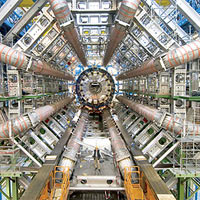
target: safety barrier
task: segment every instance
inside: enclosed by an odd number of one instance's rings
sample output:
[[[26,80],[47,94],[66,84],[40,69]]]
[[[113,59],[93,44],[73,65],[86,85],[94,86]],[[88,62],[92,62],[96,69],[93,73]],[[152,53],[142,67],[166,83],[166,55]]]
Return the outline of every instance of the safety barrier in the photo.
[[[128,200],[146,200],[143,190],[141,187],[141,174],[140,170],[138,166],[133,166],[131,167],[127,167],[125,168],[124,177],[124,184],[127,197]]]
[[[52,171],[51,173],[45,187],[44,188],[40,197],[39,200],[55,200],[53,199],[60,200],[66,200],[69,192],[70,180],[69,169],[63,166],[56,166],[54,169],[53,173]]]

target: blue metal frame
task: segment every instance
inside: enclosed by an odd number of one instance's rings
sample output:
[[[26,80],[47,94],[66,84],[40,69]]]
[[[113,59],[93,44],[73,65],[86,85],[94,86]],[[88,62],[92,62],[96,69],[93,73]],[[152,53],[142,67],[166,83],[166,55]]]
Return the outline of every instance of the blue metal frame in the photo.
[[[191,23],[190,23],[180,12],[177,17],[178,22],[179,26],[186,32],[189,33],[191,32],[192,34],[195,30]],[[198,1],[192,0],[186,0],[190,5],[190,6],[196,10],[196,12],[200,14],[200,3],[196,2]],[[190,28],[191,26],[191,30]]]
[[[1,27],[2,31],[1,33],[4,35],[6,35],[9,31],[16,23],[22,16],[22,14],[19,9],[15,9],[15,10],[4,22]],[[30,23],[26,25],[24,29],[20,32],[19,36],[21,36],[21,38],[32,25],[32,23]],[[0,7],[4,6],[2,5],[7,1],[5,0],[0,0]]]
[[[195,200],[199,200],[197,199],[198,197],[198,191],[195,195]],[[195,184],[195,190],[199,189],[198,188],[197,184],[196,186]]]

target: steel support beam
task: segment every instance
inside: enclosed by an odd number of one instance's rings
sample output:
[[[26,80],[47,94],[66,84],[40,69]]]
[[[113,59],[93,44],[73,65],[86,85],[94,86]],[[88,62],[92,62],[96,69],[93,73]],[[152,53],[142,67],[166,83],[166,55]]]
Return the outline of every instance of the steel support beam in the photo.
[[[21,37],[17,34],[19,34],[21,30],[25,27],[36,14],[46,5],[47,1],[48,0],[37,0],[31,8],[29,8],[29,9],[15,25],[6,35],[4,38],[4,40],[10,40],[15,36]],[[11,1],[13,0],[9,0]]]
[[[177,6],[178,9],[184,17],[188,19],[188,20],[194,27],[199,33],[200,29],[200,17],[199,13],[196,12],[194,8],[192,8],[188,2],[184,0],[175,0],[171,1],[173,2],[175,6]]]
[[[193,196],[194,198],[195,193],[196,195],[200,189],[200,186],[197,181],[194,180],[196,179],[191,179],[192,181],[196,186],[197,187],[195,191],[193,192],[188,196],[187,195],[187,199],[185,200],[190,200]]]
[[[18,200],[19,199],[18,190],[18,178],[17,177],[13,177],[12,180],[12,199],[14,200]]]
[[[3,196],[4,197],[8,200],[11,200],[10,192],[9,187],[10,186],[9,183],[10,185],[9,178],[5,177],[4,176],[3,181],[2,180],[0,185],[1,185],[0,189],[1,197]],[[5,187],[6,191],[2,190],[5,189],[2,187]],[[5,185],[3,185],[4,183],[5,181]]]
[[[8,195],[11,199],[11,188],[10,181],[9,177],[6,177],[6,191],[7,197]]]
[[[26,154],[37,166],[42,167],[42,164],[28,151],[14,139],[12,137],[11,140],[13,143],[14,144],[23,152],[25,153],[23,154]]]
[[[1,191],[2,187],[1,185],[2,181],[2,177],[0,177],[0,200],[2,200],[2,193]],[[3,179],[4,179],[4,178],[3,177]]]
[[[168,154],[169,156],[169,153],[173,151],[180,143],[180,141],[177,141],[174,145],[167,150],[158,160],[157,159],[155,163],[153,163],[153,167],[156,167]]]
[[[1,198],[2,196],[6,197],[7,200],[10,200],[10,198],[2,189],[1,187],[0,190]],[[2,198],[0,199],[2,200]]]

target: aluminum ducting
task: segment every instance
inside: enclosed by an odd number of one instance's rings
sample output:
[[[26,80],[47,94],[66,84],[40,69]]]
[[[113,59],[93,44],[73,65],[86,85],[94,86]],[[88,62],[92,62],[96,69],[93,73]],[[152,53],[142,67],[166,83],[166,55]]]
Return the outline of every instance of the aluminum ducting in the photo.
[[[74,80],[73,76],[70,73],[66,72],[62,72],[56,69],[55,69],[45,62],[40,60],[37,60],[28,55],[24,53],[14,49],[10,47],[0,43],[0,61],[9,65],[11,65],[15,67],[19,70],[21,69],[30,71],[43,75],[47,75],[63,79],[68,80]]]
[[[116,162],[118,163],[120,170],[122,174],[123,175],[124,175],[124,171],[126,167],[130,167],[134,166],[132,159],[131,161],[131,156],[125,144],[125,143],[120,135],[118,130],[113,120],[109,110],[107,110],[107,109],[103,111],[103,118],[107,125],[111,138],[111,142],[113,150],[113,151],[116,155]]]
[[[131,22],[133,18],[140,3],[140,0],[125,0],[127,1],[122,1],[122,2],[115,20],[115,27],[112,29],[110,37],[110,40],[107,46],[103,61],[103,65],[106,66],[109,62],[114,52],[119,44],[125,36],[127,27]]]
[[[136,103],[130,100],[123,96],[120,96],[116,97],[120,102],[132,109],[132,110],[148,119],[148,120],[156,122],[156,124],[164,129],[176,134],[182,134],[186,133],[188,135],[199,135],[200,133],[200,125],[194,124],[190,122],[186,121],[185,121],[182,119],[181,118],[172,116],[170,113],[163,112],[153,108],[151,108],[142,104]]]
[[[170,51],[167,53],[159,57],[154,59],[154,58],[137,67],[124,72],[123,72],[116,77],[117,80],[123,80],[134,77],[143,75],[143,76],[167,69],[173,68],[193,60],[200,58],[200,40],[197,40],[190,43]]]
[[[64,32],[64,36],[67,41],[71,44],[75,51],[82,64],[87,67],[87,63],[84,51],[83,52],[83,48],[79,39],[79,35],[76,28],[75,29],[74,23],[72,19],[72,15],[70,10],[68,6],[68,4],[66,0],[49,0],[51,7],[56,18],[60,25],[60,26]]]
[[[37,109],[36,110],[26,114],[22,115],[21,116],[14,119],[8,121],[2,124],[0,124],[0,139],[5,138],[9,138],[9,126],[11,127],[11,131],[13,136],[20,134],[21,135],[26,131],[33,126],[37,125],[40,122],[44,120],[50,116],[51,115],[55,113],[63,107],[72,102],[75,98],[76,97],[65,97],[65,98],[60,100],[57,102],[53,104],[44,106]]]

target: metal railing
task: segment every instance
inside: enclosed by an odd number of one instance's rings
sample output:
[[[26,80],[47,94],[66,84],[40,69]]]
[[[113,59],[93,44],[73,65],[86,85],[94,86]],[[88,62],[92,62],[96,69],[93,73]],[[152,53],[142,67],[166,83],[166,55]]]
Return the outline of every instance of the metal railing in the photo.
[[[60,200],[66,200],[69,192],[70,180],[69,168],[67,168],[63,166],[55,166],[54,171],[52,171],[46,184],[46,185],[43,190],[39,200],[55,200],[53,199]]]
[[[138,166],[133,166],[131,167],[127,167],[125,168],[124,177],[124,184],[127,197],[128,200],[146,200],[143,190],[141,186],[141,174],[140,170]]]

